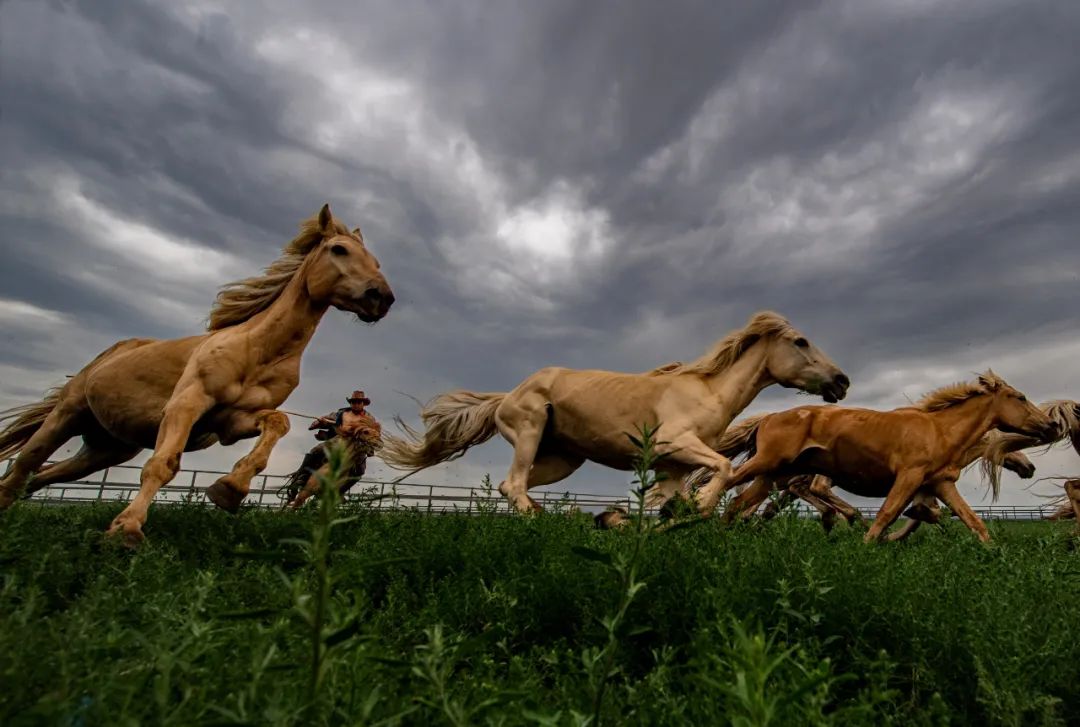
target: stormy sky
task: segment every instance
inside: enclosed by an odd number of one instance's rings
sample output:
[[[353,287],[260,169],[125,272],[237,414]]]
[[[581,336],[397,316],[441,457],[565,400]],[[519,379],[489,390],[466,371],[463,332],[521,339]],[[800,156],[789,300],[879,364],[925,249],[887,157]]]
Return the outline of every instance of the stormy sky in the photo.
[[[348,226],[360,225],[399,300],[383,323],[363,327],[336,310],[327,316],[304,356],[301,385],[283,407],[312,414],[330,411],[354,388],[365,388],[385,426],[396,412],[416,423],[414,402],[453,387],[503,392],[540,367],[554,365],[634,371],[696,356],[759,309],[778,310],[835,359],[854,380],[847,403],[888,409],[990,366],[1033,399],[1079,398],[1080,119],[1080,4],[1029,0],[773,2],[310,2],[79,2],[6,0],[0,7],[0,333],[0,408],[30,402],[119,338],[198,334],[219,285],[260,271],[325,201]],[[498,482],[509,462],[510,446],[499,438],[416,480],[473,485],[487,471]],[[592,464],[550,490],[625,493],[628,476]],[[269,472],[289,472],[313,441],[301,419],[270,460]],[[1080,474],[1080,461],[1069,449],[1034,457],[1041,476]],[[185,455],[184,467],[228,467],[250,444]],[[1007,474],[1003,503],[1038,502],[1054,485],[1027,485]],[[807,403],[790,390],[771,388],[746,413]],[[970,473],[963,490],[973,504],[990,503]]]

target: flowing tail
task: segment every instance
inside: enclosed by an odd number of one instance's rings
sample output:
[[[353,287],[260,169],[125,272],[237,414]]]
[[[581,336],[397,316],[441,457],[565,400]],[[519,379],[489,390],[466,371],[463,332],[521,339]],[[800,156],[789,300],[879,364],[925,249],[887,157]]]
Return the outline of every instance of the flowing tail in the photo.
[[[0,424],[4,426],[0,432],[0,461],[16,455],[40,427],[59,401],[62,387],[57,387],[47,391],[42,401],[9,409],[0,413]]]
[[[716,451],[723,456],[732,460],[745,453],[749,456],[754,455],[757,430],[762,422],[770,414],[760,414],[745,418],[727,428],[716,447]],[[691,489],[703,485],[712,475],[712,470],[703,467],[695,470],[686,478],[685,483],[686,487]]]
[[[439,394],[421,409],[421,418],[427,430],[422,434],[411,428],[398,416],[393,417],[405,434],[402,438],[384,433],[379,458],[391,468],[418,471],[462,456],[469,448],[491,439],[496,434],[495,411],[508,394],[504,393],[476,393],[460,390]]]

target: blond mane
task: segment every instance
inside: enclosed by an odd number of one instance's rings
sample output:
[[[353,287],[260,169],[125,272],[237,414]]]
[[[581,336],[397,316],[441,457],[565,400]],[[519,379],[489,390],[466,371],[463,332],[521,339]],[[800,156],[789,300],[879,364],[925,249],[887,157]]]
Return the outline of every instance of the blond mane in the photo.
[[[277,298],[299,270],[307,257],[324,239],[317,214],[301,222],[299,234],[283,248],[283,254],[267,267],[263,274],[230,283],[220,289],[208,318],[207,330],[214,331],[242,323],[270,306]],[[350,234],[347,228],[335,219],[332,224],[338,234]]]
[[[697,359],[688,363],[674,362],[662,365],[648,372],[647,376],[661,376],[690,373],[706,375],[714,375],[722,372],[731,366],[755,343],[763,337],[780,335],[793,330],[789,322],[779,314],[769,311],[763,311],[754,315],[743,329],[731,333],[714,345],[712,349]]]
[[[1061,429],[1063,438],[1080,436],[1080,406],[1077,402],[1069,400],[1053,400],[1042,403],[1039,408],[1052,420],[1058,424]]]
[[[989,393],[1008,384],[1000,377],[989,370],[982,374],[977,382],[964,382],[947,385],[926,394],[914,404],[915,408],[928,412],[939,411],[962,403],[976,396]]]

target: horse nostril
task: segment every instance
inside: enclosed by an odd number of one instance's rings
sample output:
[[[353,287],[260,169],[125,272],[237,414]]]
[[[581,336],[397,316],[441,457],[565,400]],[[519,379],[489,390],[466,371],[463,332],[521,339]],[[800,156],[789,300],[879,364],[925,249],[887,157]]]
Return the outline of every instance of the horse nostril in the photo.
[[[383,297],[381,292],[376,287],[371,287],[366,290],[364,294],[364,298],[372,301],[378,303]]]
[[[395,301],[395,297],[392,291],[388,291],[383,297],[383,302],[388,309]]]
[[[848,376],[842,373],[835,378],[836,383],[840,386],[846,389],[850,387],[850,380]]]

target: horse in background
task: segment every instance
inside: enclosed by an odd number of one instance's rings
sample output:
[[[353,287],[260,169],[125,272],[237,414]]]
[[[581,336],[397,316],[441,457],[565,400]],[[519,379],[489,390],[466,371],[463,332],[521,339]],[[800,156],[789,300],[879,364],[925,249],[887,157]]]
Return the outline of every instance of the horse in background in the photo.
[[[395,418],[405,436],[384,435],[380,458],[389,466],[414,472],[463,456],[468,449],[500,434],[514,449],[512,465],[498,490],[519,513],[540,510],[527,491],[567,478],[587,460],[623,471],[632,469],[637,450],[628,436],[642,424],[659,424],[657,454],[664,456],[657,468],[677,487],[685,475],[702,466],[713,473],[704,491],[717,497],[731,471],[731,461],[717,452],[717,443],[732,420],[766,387],[776,384],[818,395],[831,403],[843,399],[851,382],[835,363],[779,314],[765,310],[752,316],[743,328],[730,333],[699,358],[688,363],[668,364],[643,374],[550,367],[537,371],[507,393],[480,393],[458,390],[438,395],[422,408],[423,434]]]
[[[1000,445],[1002,448],[1016,446],[1025,448],[1043,445],[1051,446],[1068,439],[1076,453],[1080,456],[1080,403],[1070,400],[1053,400],[1041,405],[1049,416],[1059,423],[1061,429],[1060,436],[1052,441],[1042,441],[1014,434],[1007,436]],[[1080,479],[1069,479],[1064,484],[1064,495],[1061,499],[1059,509],[1046,518],[1050,520],[1077,518],[1077,528],[1080,529]]]
[[[126,339],[105,350],[60,388],[49,391],[41,402],[6,411],[0,420],[10,422],[0,433],[0,459],[17,455],[0,483],[0,508],[8,508],[25,485],[29,494],[50,484],[74,480],[132,459],[145,447],[154,451],[142,468],[139,493],[113,521],[108,533],[122,535],[129,546],[144,540],[142,531],[153,496],[179,471],[181,453],[258,437],[253,449],[207,490],[207,497],[219,507],[235,513],[248,491],[251,479],[265,468],[274,444],[289,431],[288,417],[277,409],[298,385],[301,357],[324,314],[331,307],[353,313],[363,322],[374,323],[386,316],[395,298],[375,256],[367,249],[359,228],[351,230],[332,216],[328,204],[301,225],[300,232],[262,275],[236,282],[221,288],[209,317],[207,333],[178,339]],[[81,435],[84,446],[71,458],[43,467],[49,456],[70,439]]]

